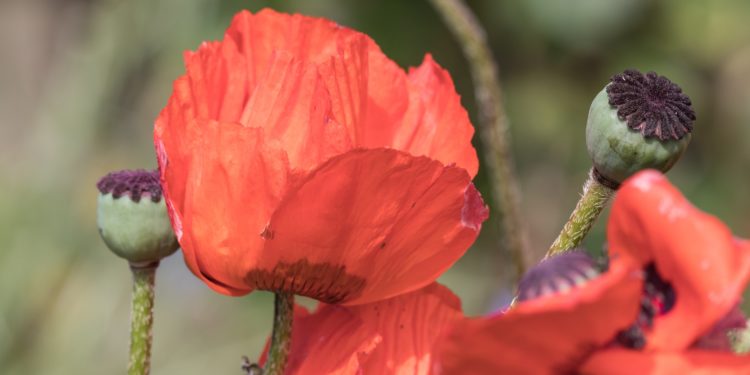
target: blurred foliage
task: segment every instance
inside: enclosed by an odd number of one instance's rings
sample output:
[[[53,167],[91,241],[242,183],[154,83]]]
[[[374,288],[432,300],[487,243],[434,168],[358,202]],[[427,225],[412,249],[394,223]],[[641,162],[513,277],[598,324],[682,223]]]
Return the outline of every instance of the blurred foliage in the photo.
[[[0,5],[0,186],[0,374],[122,373],[126,362],[130,282],[126,264],[107,252],[95,229],[96,180],[110,170],[156,166],[151,138],[152,122],[171,93],[171,83],[182,71],[182,51],[196,48],[202,40],[219,39],[236,9],[247,8],[254,11],[269,6],[279,10],[326,17],[371,35],[388,55],[404,67],[416,65],[428,51],[452,73],[467,109],[474,114],[473,93],[461,51],[426,1],[314,1],[3,0]],[[539,257],[556,235],[576,201],[589,166],[584,144],[585,119],[590,101],[613,74],[629,67],[660,72],[679,83],[693,100],[698,117],[692,145],[669,177],[697,206],[722,218],[740,236],[750,236],[750,146],[750,27],[750,2],[743,0],[610,0],[554,0],[500,1],[469,1],[485,26],[499,64],[523,194],[524,219],[529,228],[534,250]],[[259,292],[240,299],[216,295],[190,274],[178,254],[166,260],[158,272],[153,369],[155,374],[239,373],[240,355],[257,356],[270,329],[271,295]],[[507,302],[512,275],[507,256],[499,251],[490,223],[475,246],[441,279],[463,299],[466,312],[480,314]],[[607,213],[586,242],[591,251],[601,251]],[[479,190],[488,191],[482,170],[478,178]]]

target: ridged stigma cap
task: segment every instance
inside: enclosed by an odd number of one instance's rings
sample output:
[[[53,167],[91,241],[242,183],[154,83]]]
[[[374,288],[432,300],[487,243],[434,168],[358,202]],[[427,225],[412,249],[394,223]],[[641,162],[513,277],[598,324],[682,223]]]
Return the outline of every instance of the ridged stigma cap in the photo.
[[[117,255],[133,263],[147,263],[157,261],[175,252],[179,246],[172,229],[165,204],[163,200],[158,171],[132,170],[124,170],[107,174],[96,184],[99,191],[97,210],[97,223],[100,234],[107,246]]]

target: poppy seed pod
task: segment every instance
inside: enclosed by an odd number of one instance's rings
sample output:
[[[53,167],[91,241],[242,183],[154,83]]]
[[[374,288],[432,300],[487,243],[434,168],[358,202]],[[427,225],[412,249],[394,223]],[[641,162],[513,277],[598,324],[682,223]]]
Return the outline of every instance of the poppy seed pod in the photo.
[[[682,92],[681,88],[664,77],[652,72],[644,74],[634,70],[627,70],[612,77],[610,83],[594,98],[589,111],[586,130],[586,141],[588,151],[593,163],[596,177],[606,185],[616,188],[623,180],[640,170],[651,168],[665,172],[673,166],[685,150],[691,138],[692,124],[695,118],[690,99]]]
[[[125,170],[111,173],[102,178],[96,185],[100,192],[97,203],[97,223],[100,234],[107,246],[117,255],[133,263],[148,263],[155,262],[175,252],[179,246],[172,230],[159,183],[158,171],[151,172],[142,170],[132,171]]]
[[[557,293],[565,293],[597,277],[600,273],[595,260],[582,249],[577,249],[563,253],[547,258],[527,271],[520,281],[518,288],[518,302],[521,302]]]

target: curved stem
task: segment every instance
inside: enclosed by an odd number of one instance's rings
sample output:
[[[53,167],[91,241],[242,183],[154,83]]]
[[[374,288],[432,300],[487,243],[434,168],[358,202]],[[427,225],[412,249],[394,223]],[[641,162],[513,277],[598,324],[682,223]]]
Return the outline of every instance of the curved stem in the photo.
[[[479,135],[483,145],[484,157],[491,179],[495,201],[494,208],[500,216],[500,232],[504,242],[504,248],[508,250],[514,259],[519,278],[531,262],[531,256],[528,252],[526,234],[520,216],[520,197],[517,179],[510,150],[510,137],[507,120],[502,106],[502,93],[499,82],[496,64],[486,40],[485,33],[472,11],[460,0],[430,0],[433,6],[440,14],[460,44],[469,63],[473,79],[479,115]]]
[[[133,276],[133,284],[131,314],[130,349],[130,355],[128,367],[128,375],[147,375],[150,371],[150,365],[152,338],[155,274],[159,263],[155,262],[144,265],[139,265],[131,263],[131,269]]]
[[[604,185],[594,176],[595,172],[592,167],[588,178],[584,185],[583,193],[575,208],[561,232],[548,251],[546,257],[564,252],[579,246],[582,241],[590,230],[593,224],[606,206],[608,201],[614,194],[616,190]]]
[[[275,298],[274,321],[271,344],[268,354],[268,359],[263,374],[266,375],[279,375],[283,374],[287,363],[292,340],[292,331],[294,312],[294,295],[291,293],[276,293]]]

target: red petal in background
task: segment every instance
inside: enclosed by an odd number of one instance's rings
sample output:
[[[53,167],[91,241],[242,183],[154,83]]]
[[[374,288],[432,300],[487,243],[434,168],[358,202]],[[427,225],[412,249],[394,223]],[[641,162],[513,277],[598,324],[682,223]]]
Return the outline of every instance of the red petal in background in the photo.
[[[705,375],[725,375],[746,374],[750,373],[750,356],[739,356],[735,354],[711,351],[691,350],[680,352],[647,352],[624,349],[611,349],[598,352],[590,357],[587,361],[579,370],[582,375],[620,375],[643,374],[665,375],[678,374]]]
[[[462,317],[460,301],[451,291],[436,282],[425,288],[390,299],[374,303],[347,307],[332,305],[321,305],[316,312],[307,316],[299,310],[294,322],[290,359],[286,374],[321,374],[383,374],[426,375],[430,373],[432,349],[435,341],[451,323]]]
[[[455,325],[446,336],[439,341],[435,353],[435,368],[437,374],[563,374],[571,372],[593,351],[612,340],[618,332],[633,323],[638,312],[642,281],[639,273],[633,273],[633,268],[620,265],[615,266],[598,278],[562,294],[557,294],[520,303],[507,313],[484,318],[467,319]]]

